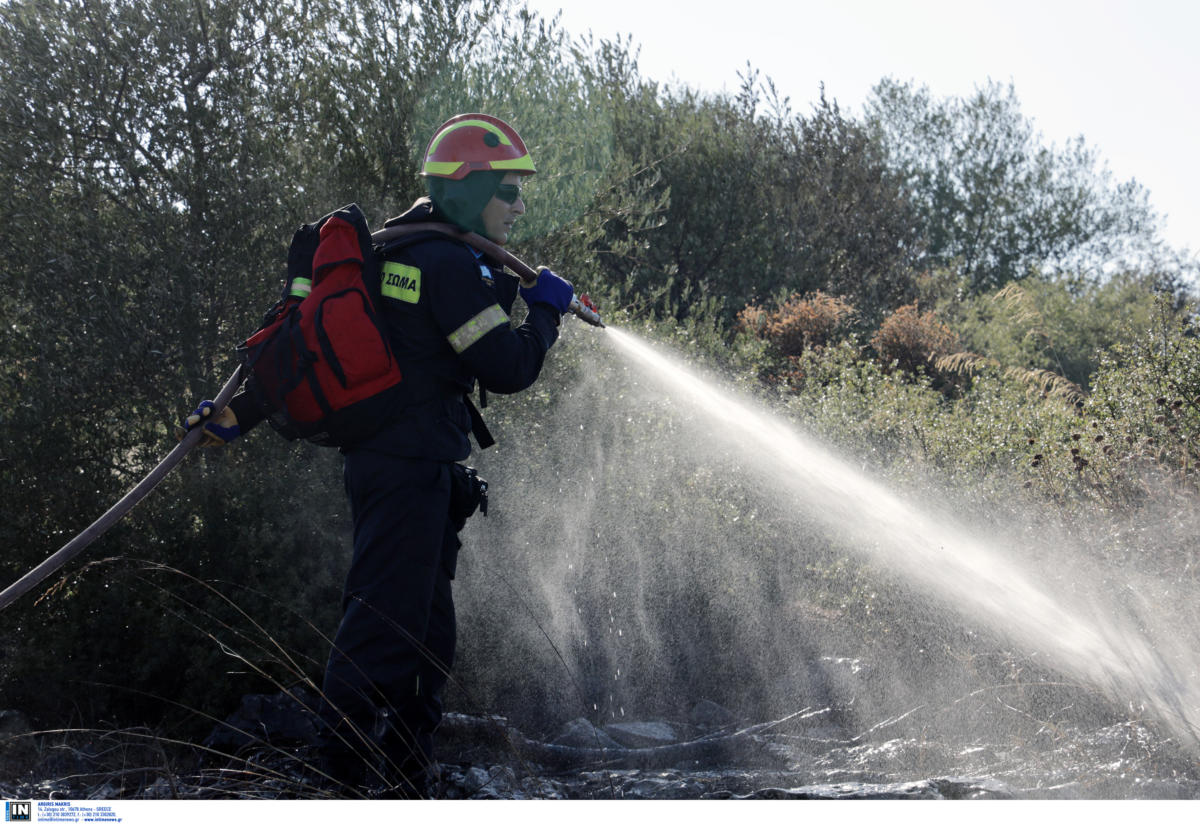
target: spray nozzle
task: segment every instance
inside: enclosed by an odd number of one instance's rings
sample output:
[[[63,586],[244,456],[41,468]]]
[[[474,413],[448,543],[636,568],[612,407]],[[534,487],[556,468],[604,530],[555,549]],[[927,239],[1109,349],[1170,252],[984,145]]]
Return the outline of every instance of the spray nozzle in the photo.
[[[605,325],[601,319],[598,310],[598,305],[586,293],[574,298],[569,306],[569,310],[582,320],[594,326],[605,328]]]

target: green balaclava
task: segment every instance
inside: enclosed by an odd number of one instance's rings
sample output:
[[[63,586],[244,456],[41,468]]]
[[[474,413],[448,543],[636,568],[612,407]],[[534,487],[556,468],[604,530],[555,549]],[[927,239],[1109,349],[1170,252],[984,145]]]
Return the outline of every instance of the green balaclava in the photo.
[[[492,198],[506,173],[502,171],[485,171],[472,172],[460,180],[435,177],[425,177],[428,192],[435,205],[454,223],[463,229],[485,235],[481,214]]]

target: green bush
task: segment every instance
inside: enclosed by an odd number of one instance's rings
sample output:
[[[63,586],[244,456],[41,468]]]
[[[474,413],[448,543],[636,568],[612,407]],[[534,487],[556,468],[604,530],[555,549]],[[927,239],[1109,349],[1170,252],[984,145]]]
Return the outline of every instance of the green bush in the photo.
[[[1161,301],[1153,327],[1146,333],[1116,345],[1103,355],[1085,411],[1090,424],[1082,440],[1088,442],[1090,459],[1111,466],[1112,475],[1105,488],[1107,496],[1120,495],[1119,500],[1138,500],[1168,488],[1197,491],[1197,463],[1200,459],[1200,345],[1194,316],[1179,322]],[[1148,487],[1149,476],[1157,482]]]
[[[1133,274],[1119,274],[1098,283],[1079,278],[1031,279],[957,302],[945,302],[940,306],[967,350],[988,356],[1006,366],[1053,371],[1081,387],[1087,388],[1104,352],[1116,344],[1147,333],[1154,317],[1155,285],[1153,279]]]

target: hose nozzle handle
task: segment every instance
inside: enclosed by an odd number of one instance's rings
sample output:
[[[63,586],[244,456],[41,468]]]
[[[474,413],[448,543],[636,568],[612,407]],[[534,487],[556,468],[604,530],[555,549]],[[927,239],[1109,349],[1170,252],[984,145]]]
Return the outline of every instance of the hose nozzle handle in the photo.
[[[573,298],[568,308],[568,310],[585,322],[596,327],[606,328],[598,312],[596,304],[588,295],[584,294]]]

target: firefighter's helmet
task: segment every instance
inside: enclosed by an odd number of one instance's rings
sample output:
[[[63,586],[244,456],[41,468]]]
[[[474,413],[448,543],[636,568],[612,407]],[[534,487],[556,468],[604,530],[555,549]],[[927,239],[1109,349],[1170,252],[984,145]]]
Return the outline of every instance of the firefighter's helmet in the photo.
[[[516,130],[500,119],[484,114],[459,114],[440,126],[427,147],[421,172],[421,176],[460,180],[475,171],[496,171],[533,174],[535,169],[527,148]]]

